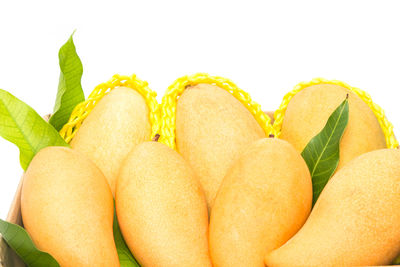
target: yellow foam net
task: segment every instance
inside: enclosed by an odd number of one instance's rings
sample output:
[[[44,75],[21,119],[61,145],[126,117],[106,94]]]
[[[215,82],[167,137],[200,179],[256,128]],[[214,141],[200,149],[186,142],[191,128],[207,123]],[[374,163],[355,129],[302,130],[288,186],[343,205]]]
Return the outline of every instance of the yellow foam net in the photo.
[[[212,84],[217,86],[229,92],[245,106],[251,113],[263,129],[268,137],[271,133],[276,137],[280,136],[281,129],[286,109],[292,98],[299,92],[305,88],[313,85],[322,84],[332,84],[341,86],[350,90],[359,96],[371,109],[377,118],[384,133],[388,148],[398,148],[399,144],[395,137],[393,130],[393,125],[388,121],[382,108],[373,102],[369,94],[358,88],[350,86],[343,82],[335,80],[328,80],[321,78],[316,78],[308,82],[302,82],[295,86],[294,89],[285,95],[281,104],[274,114],[274,122],[272,126],[270,117],[262,110],[260,105],[252,100],[249,94],[245,92],[234,84],[231,80],[221,77],[215,76],[211,76],[205,73],[199,73],[192,75],[178,78],[173,84],[169,86],[162,100],[161,106],[157,103],[156,96],[157,94],[148,87],[148,83],[137,78],[136,75],[129,76],[115,75],[108,81],[97,86],[85,101],[77,105],[74,109],[68,121],[63,127],[60,132],[61,135],[68,144],[72,139],[84,120],[99,101],[108,93],[115,88],[121,86],[130,88],[140,93],[144,98],[149,108],[149,117],[152,127],[152,138],[160,133],[159,141],[174,149],[176,148],[175,136],[176,124],[175,125],[177,99],[188,86],[193,86],[201,83]]]
[[[130,76],[114,75],[110,80],[95,87],[95,88],[86,100],[75,107],[68,121],[60,131],[60,134],[68,144],[70,142],[86,117],[88,116],[98,102],[109,92],[117,87],[127,87],[135,90],[142,95],[146,102],[149,109],[149,117],[152,128],[152,138],[157,134],[160,125],[159,116],[159,106],[156,99],[157,94],[148,87],[148,83],[139,79],[134,75]]]
[[[182,77],[177,79],[173,84],[169,86],[162,100],[160,111],[161,120],[160,137],[159,141],[174,149],[176,148],[175,136],[176,124],[175,120],[176,116],[176,112],[177,100],[179,97],[188,86],[193,86],[201,83],[212,84],[217,86],[229,92],[245,106],[249,110],[268,136],[273,130],[270,118],[262,110],[260,105],[252,100],[249,94],[245,92],[234,84],[231,80],[216,76],[211,76],[205,73],[198,73],[196,74]]]
[[[348,89],[358,95],[371,109],[377,118],[385,136],[386,142],[388,148],[398,148],[399,144],[395,137],[393,130],[393,125],[388,121],[382,108],[373,102],[370,95],[364,91],[358,88],[349,85],[343,82],[335,80],[328,80],[321,78],[316,78],[308,82],[302,82],[296,85],[293,90],[285,95],[279,109],[276,110],[274,114],[274,122],[273,126],[275,135],[279,137],[281,130],[286,109],[289,103],[294,96],[303,89],[313,85],[324,84],[329,84],[338,85]]]

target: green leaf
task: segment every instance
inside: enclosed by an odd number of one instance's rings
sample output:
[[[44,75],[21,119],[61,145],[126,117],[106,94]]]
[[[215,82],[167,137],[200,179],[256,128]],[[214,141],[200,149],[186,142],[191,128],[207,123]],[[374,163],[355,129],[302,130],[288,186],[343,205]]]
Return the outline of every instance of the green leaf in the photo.
[[[120,263],[121,267],[140,267],[140,266],[135,259],[131,253],[124,240],[118,224],[117,218],[115,210],[114,211],[114,219],[113,228],[114,238]]]
[[[348,96],[330,116],[325,126],[320,133],[313,137],[304,149],[301,155],[302,155],[310,171],[313,187],[313,205],[314,205],[326,184],[337,168],[339,161],[339,147],[341,139],[348,122],[349,113]]]
[[[28,234],[25,229],[18,225],[7,222],[0,219],[0,232],[3,238],[6,242],[19,256],[27,265],[29,267],[58,267],[60,266],[54,258],[49,254],[45,252],[38,250],[34,244],[32,240]]]
[[[83,71],[81,60],[77,54],[73,40],[73,33],[68,41],[59,49],[59,63],[61,71],[60,75],[57,95],[53,115],[50,119],[49,123],[55,127],[58,132],[67,122],[75,106],[85,100],[85,99],[81,84],[81,79]]]
[[[36,153],[40,151],[43,148],[49,146],[68,146],[56,130],[49,124],[30,107],[26,104],[6,91],[0,89],[0,136],[17,145],[20,151],[20,162],[23,169],[25,170]]]
[[[399,257],[398,255],[392,263],[392,265],[396,265],[400,264],[400,254]]]

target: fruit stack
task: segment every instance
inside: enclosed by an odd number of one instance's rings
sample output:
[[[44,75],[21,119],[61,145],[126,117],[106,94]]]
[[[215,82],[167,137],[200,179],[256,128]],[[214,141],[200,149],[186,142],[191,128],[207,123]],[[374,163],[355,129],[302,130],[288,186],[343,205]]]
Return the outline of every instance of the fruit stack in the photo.
[[[160,105],[146,83],[136,78],[116,75],[112,80],[97,87],[86,101],[69,85],[61,90],[54,114],[47,123],[25,104],[4,91],[0,91],[0,135],[20,146],[21,164],[25,170],[21,198],[21,207],[24,229],[0,220],[0,232],[7,243],[30,266],[161,266],[250,266],[366,266],[391,264],[400,253],[400,152],[390,124],[382,111],[365,92],[340,82],[316,79],[308,83],[301,83],[285,96],[272,121],[248,95],[229,80],[204,74],[181,77],[169,87]],[[64,71],[63,80],[72,72]],[[70,99],[80,99],[77,105]]]

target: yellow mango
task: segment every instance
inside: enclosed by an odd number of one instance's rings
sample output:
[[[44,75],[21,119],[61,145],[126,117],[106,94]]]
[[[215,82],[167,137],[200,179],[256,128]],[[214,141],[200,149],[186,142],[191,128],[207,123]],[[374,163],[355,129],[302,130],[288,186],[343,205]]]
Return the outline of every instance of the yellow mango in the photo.
[[[107,267],[120,266],[113,236],[113,200],[110,188],[102,172],[85,156],[69,148],[59,147],[48,147],[41,150],[32,160],[24,176],[21,200],[21,209],[24,226],[38,248],[51,254],[62,267],[83,267],[102,266]]]
[[[340,144],[340,160],[338,170],[351,160],[356,157],[364,153],[374,150],[386,148],[385,137],[377,119],[372,111],[364,101],[354,93],[347,89],[338,85],[328,84],[319,84],[308,87],[297,93],[289,103],[287,107],[283,121],[282,129],[280,138],[284,139],[294,145],[297,150],[301,152],[312,138],[320,132],[324,127],[329,117],[332,113],[345,99],[347,94],[349,94],[349,120]]]
[[[256,140],[266,137],[261,127],[250,112],[246,109],[244,105],[228,92],[214,85],[204,84],[197,84],[199,85],[189,87],[185,90],[177,101],[176,122],[176,139],[177,149],[182,156],[188,161],[198,176],[203,187],[209,207],[212,207],[216,194],[227,171],[241,150]]]
[[[390,264],[395,257],[400,253],[400,151],[393,149],[383,149],[364,154],[351,161],[334,175],[327,184],[318,199],[308,219],[299,232],[284,245],[266,256],[265,262],[268,267],[283,266],[365,266]]]
[[[208,247],[208,217],[205,197],[198,180],[190,167],[178,153],[163,144],[155,142],[144,142],[136,147],[127,157],[123,164],[117,180],[116,191],[116,209],[120,228],[128,247],[142,266],[158,266],[162,267],[175,266],[197,266],[202,267],[211,266]]]
[[[124,87],[118,87],[113,90],[102,98],[84,121],[71,142],[72,147],[88,156],[101,170],[107,179],[114,196],[115,190],[115,182],[121,163],[129,152],[138,144],[145,141],[149,141],[151,137],[151,125],[149,119],[149,110],[143,97],[136,91],[132,89]]]
[[[210,251],[214,267],[253,266],[264,267],[264,259],[265,253],[279,247],[294,235],[304,223],[311,210],[312,198],[312,186],[310,174],[307,165],[299,153],[288,142],[273,138],[265,138],[255,142],[246,149],[235,162],[225,178],[216,198],[211,214],[210,223]]]

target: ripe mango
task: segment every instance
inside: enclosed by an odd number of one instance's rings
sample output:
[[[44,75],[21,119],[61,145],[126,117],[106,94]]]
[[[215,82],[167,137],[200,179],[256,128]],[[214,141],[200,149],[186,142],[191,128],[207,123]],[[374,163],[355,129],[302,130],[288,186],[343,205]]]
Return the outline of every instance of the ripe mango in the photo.
[[[327,184],[318,199],[308,219],[299,232],[284,245],[271,253],[267,254],[265,262],[268,267],[283,266],[360,266],[383,265],[389,264],[400,252],[400,151],[393,149],[383,149],[364,154],[351,161],[334,175]]]
[[[123,87],[118,87],[113,90],[102,98],[84,121],[71,142],[72,147],[88,156],[101,170],[107,179],[114,196],[115,190],[115,182],[121,163],[129,152],[139,143],[150,140],[151,136],[151,125],[149,119],[149,110],[143,97],[136,91],[132,89]]]
[[[121,230],[128,247],[142,266],[160,266],[164,267],[173,266],[211,266],[208,247],[208,219],[207,208],[204,193],[197,178],[192,170],[182,157],[175,151],[163,144],[155,142],[144,142],[136,147],[127,157],[121,168],[116,187],[116,208],[118,220]]]
[[[197,84],[199,85],[189,87],[185,90],[177,101],[176,122],[176,139],[177,149],[182,156],[188,161],[198,176],[203,187],[209,207],[212,207],[216,194],[227,171],[241,150],[256,140],[266,137],[261,127],[250,112],[246,109],[244,105],[228,92],[214,85],[204,84]]]
[[[225,178],[218,193],[211,213],[210,224],[210,249],[213,265],[217,267],[224,266],[264,266],[264,259],[265,253],[279,247],[294,235],[304,223],[311,210],[312,198],[312,186],[310,174],[307,165],[299,153],[288,142],[273,138],[265,138],[255,142],[246,149],[235,162]]]
[[[90,160],[80,153],[69,148],[59,147],[48,147],[43,149],[33,158],[24,176],[21,200],[21,208],[24,226],[38,248],[51,254],[62,267],[120,266],[113,236],[113,198],[107,182],[103,174]]]
[[[352,159],[364,153],[374,150],[386,148],[385,137],[377,119],[372,111],[364,101],[354,93],[347,89],[338,85],[328,84],[318,84],[306,88],[296,94],[288,104],[283,121],[282,129],[280,138],[284,139],[294,145],[297,150],[302,151],[311,139],[323,129],[329,117],[345,98],[349,93],[349,120],[340,144],[340,160],[337,171]]]

